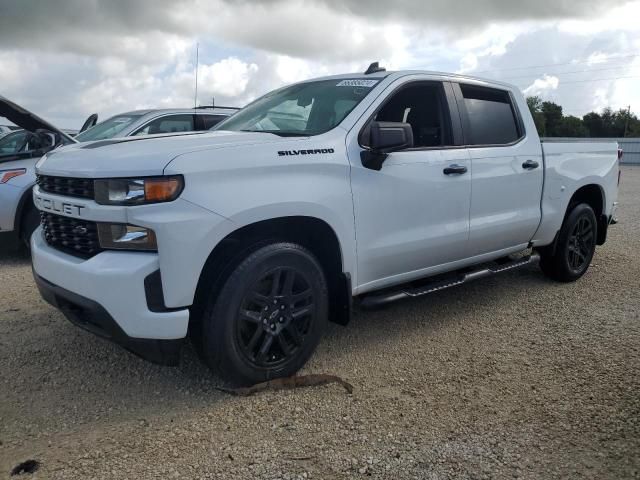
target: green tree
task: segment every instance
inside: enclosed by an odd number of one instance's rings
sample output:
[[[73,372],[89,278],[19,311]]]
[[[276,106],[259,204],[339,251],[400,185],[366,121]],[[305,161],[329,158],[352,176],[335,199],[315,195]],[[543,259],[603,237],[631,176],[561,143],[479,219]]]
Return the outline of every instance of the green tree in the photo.
[[[555,137],[624,137],[626,132],[626,137],[640,137],[640,119],[628,109],[622,109],[615,111],[610,108],[605,108],[601,113],[593,112],[584,115],[582,119],[574,116],[564,116],[562,106],[550,101],[543,101],[539,96],[531,96],[526,98],[528,108],[531,113],[540,136]]]
[[[605,137],[605,129],[601,115],[596,112],[591,112],[583,116],[583,123],[587,129],[589,137]]]
[[[574,116],[568,116],[562,118],[560,124],[556,128],[556,136],[563,137],[586,137],[589,135],[589,131],[585,126],[582,119]]]
[[[542,112],[542,101],[540,97],[536,96],[531,96],[526,98],[527,104],[530,112],[534,120],[539,136],[546,136],[545,119],[544,115]]]
[[[561,106],[549,101],[546,101],[541,103],[541,110],[545,120],[546,136],[554,137],[559,136],[558,130],[562,122],[563,114],[563,110]]]
[[[608,107],[603,109],[603,111],[601,115],[603,128],[603,137],[617,137],[616,132],[614,124],[615,115],[611,108]]]
[[[640,120],[634,115],[630,118],[630,122],[627,131],[627,137],[633,137],[637,138],[640,137]]]
[[[635,114],[630,113],[627,109],[621,109],[615,112],[609,108],[605,108],[601,114],[595,112],[591,112],[583,117],[584,123],[591,137],[624,137],[626,128],[626,135],[629,137],[635,137],[640,136],[640,121]]]

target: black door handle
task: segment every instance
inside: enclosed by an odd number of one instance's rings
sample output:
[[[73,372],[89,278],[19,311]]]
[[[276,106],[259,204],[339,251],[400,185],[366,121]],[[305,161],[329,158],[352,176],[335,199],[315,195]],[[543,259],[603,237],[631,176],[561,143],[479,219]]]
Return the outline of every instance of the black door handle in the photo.
[[[531,170],[535,169],[539,167],[539,162],[532,160],[527,160],[522,164],[522,168],[524,169]]]
[[[453,164],[448,167],[444,168],[443,172],[445,175],[462,174],[466,173],[467,171],[467,167],[461,165],[455,164]]]

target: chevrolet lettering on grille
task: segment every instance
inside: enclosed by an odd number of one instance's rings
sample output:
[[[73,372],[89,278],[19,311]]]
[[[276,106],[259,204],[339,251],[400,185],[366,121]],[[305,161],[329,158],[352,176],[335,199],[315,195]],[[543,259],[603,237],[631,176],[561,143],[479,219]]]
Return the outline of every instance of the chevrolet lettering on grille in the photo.
[[[35,195],[34,198],[36,206],[40,209],[49,212],[72,216],[82,216],[81,212],[85,207],[83,206],[42,197]]]

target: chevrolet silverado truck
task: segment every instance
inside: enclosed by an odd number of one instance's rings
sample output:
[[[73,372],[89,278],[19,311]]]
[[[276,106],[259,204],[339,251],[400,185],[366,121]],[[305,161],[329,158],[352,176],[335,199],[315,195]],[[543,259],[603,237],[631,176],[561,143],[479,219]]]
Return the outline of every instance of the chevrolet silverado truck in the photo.
[[[387,72],[373,64],[366,72],[315,79],[287,86],[259,98],[209,132],[189,136],[117,139],[64,147],[50,152],[38,162],[34,202],[41,212],[41,226],[31,237],[34,276],[43,297],[77,325],[117,343],[144,358],[164,364],[177,364],[184,340],[189,337],[203,361],[230,383],[250,384],[296,373],[312,355],[328,322],[348,323],[354,305],[368,308],[399,299],[423,295],[538,261],[544,275],[561,282],[576,281],[588,270],[596,245],[604,244],[616,205],[619,174],[617,143],[541,143],[523,95],[511,85],[455,75],[417,71]]]

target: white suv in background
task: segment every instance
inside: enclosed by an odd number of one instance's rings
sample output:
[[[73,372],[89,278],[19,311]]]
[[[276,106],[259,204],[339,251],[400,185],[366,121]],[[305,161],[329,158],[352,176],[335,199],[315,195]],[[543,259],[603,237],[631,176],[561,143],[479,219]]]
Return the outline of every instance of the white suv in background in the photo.
[[[160,109],[138,110],[116,115],[100,123],[76,136],[77,142],[83,142],[109,139],[119,137],[139,136],[156,134],[201,131],[208,130],[239,109],[234,107],[199,107],[195,109]]]

